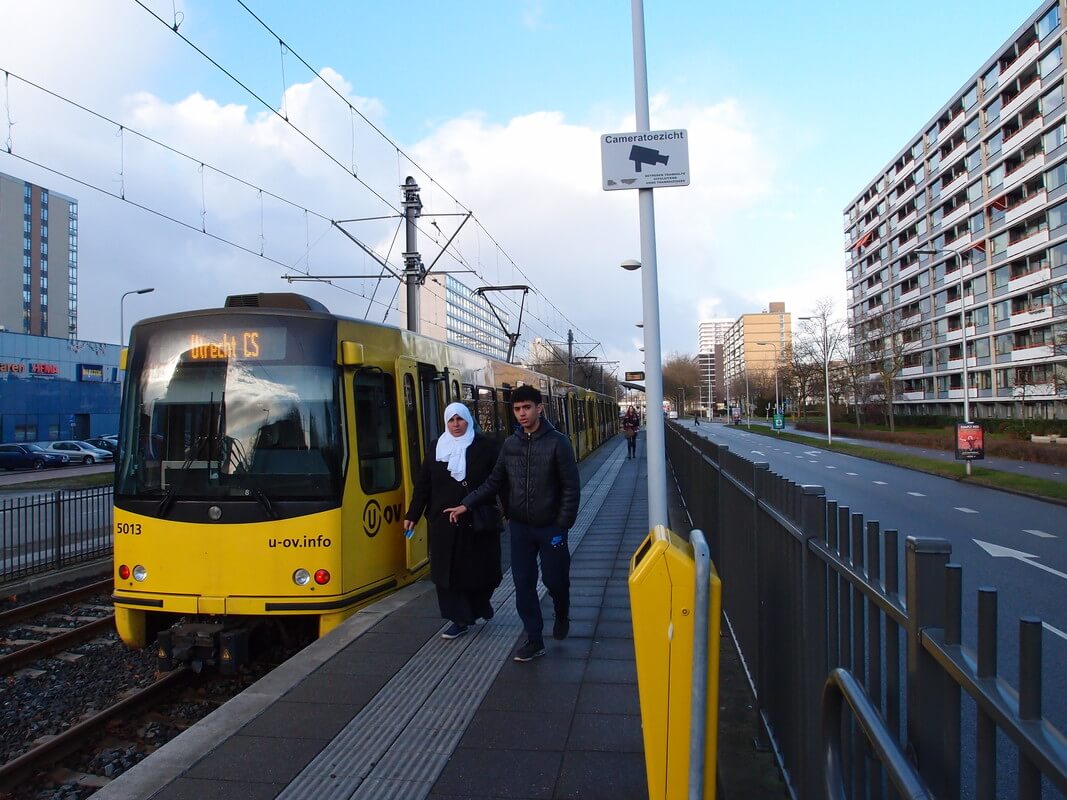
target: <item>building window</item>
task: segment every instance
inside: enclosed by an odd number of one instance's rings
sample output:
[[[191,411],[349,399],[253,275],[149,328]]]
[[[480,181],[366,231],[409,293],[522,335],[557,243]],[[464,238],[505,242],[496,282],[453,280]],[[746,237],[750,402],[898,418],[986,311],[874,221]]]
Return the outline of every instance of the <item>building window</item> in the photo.
[[[1062,45],[1059,44],[1040,59],[1038,67],[1041,78],[1044,78],[1056,69],[1062,64]]]
[[[1042,40],[1054,31],[1059,25],[1060,20],[1059,15],[1059,7],[1057,3],[1037,22],[1036,29],[1038,38]]]

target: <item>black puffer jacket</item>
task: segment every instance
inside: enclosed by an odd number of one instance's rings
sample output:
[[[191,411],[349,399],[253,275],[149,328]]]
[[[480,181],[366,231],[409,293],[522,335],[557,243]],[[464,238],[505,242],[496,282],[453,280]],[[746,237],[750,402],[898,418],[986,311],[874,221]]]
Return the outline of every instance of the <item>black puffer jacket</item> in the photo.
[[[572,527],[577,515],[580,496],[580,481],[574,452],[569,440],[546,419],[542,418],[538,429],[531,435],[520,429],[505,440],[493,471],[483,484],[463,499],[463,505],[471,508],[491,499],[504,489],[508,516],[518,522],[540,527],[554,526],[566,531]]]

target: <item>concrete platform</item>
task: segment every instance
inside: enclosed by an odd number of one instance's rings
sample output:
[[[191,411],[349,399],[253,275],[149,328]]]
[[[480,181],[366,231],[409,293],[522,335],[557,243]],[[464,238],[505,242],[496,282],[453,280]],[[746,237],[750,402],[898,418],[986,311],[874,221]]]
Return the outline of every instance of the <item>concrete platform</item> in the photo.
[[[647,798],[627,578],[630,557],[647,532],[647,492],[643,457],[628,461],[621,438],[580,464],[583,478],[582,509],[570,536],[573,556],[570,638],[559,643],[546,636],[546,656],[520,664],[510,658],[524,638],[514,605],[510,573],[494,596],[495,618],[456,640],[445,641],[432,585],[423,581],[365,609],[94,795],[98,800],[209,800],[411,798],[439,800],[493,798]],[[551,601],[544,595],[546,634],[552,630]]]

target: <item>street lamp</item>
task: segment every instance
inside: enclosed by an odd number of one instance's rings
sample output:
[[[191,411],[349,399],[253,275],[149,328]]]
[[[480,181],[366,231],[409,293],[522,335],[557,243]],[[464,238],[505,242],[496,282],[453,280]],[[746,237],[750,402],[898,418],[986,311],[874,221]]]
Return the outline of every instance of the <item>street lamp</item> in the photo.
[[[956,261],[959,277],[960,308],[961,318],[961,341],[963,369],[962,375],[963,395],[963,414],[965,423],[970,423],[969,404],[969,386],[965,305],[963,266],[962,257],[959,251],[953,248],[944,247],[939,250],[933,249],[915,250],[917,254],[930,255],[936,257],[945,253],[951,253]],[[971,476],[971,462],[968,458],[965,462],[966,475]]]
[[[774,380],[775,384],[775,415],[779,414],[778,370],[779,352],[778,345],[772,342],[758,341],[753,344],[760,346],[770,346],[774,348],[775,352]]]
[[[626,260],[619,266],[628,271],[641,270],[642,286],[642,325],[644,345],[640,350],[645,354],[646,369],[645,390],[646,416],[645,420],[647,480],[649,509],[649,528],[659,525],[668,526],[665,438],[665,426],[663,408],[663,385],[657,268],[653,226],[646,224],[651,222],[652,190],[640,189],[641,203],[650,207],[642,209],[642,261]],[[647,110],[643,129],[647,130]]]
[[[120,300],[120,347],[124,344],[125,329],[124,324],[124,301],[127,296],[131,294],[144,294],[154,292],[154,287],[128,291],[122,294]]]
[[[831,410],[830,402],[829,381],[830,346],[829,337],[829,320],[824,316],[821,317],[822,327],[822,338],[824,363],[826,423],[827,431],[827,445],[832,447]],[[818,317],[806,316],[804,317],[798,317],[798,321],[812,321]]]

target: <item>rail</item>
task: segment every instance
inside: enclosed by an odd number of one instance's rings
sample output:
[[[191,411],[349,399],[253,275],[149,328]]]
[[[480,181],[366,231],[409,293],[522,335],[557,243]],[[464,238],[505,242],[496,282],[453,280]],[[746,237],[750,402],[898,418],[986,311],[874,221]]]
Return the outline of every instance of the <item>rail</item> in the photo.
[[[723,586],[724,619],[742,658],[754,696],[758,737],[771,747],[792,796],[803,800],[826,796],[825,758],[817,732],[824,723],[823,689],[837,668],[849,673],[868,701],[860,713],[880,716],[890,740],[916,766],[924,784],[939,798],[959,798],[964,777],[977,800],[1008,796],[1006,773],[1018,771],[1017,798],[1039,797],[1043,781],[1067,795],[1067,738],[1041,715],[1041,622],[1030,618],[1020,621],[1019,691],[997,674],[996,589],[978,589],[977,654],[961,644],[962,569],[951,562],[951,543],[941,538],[906,537],[902,543],[898,534],[827,498],[822,487],[800,485],[672,423],[666,431],[667,452],[694,525],[706,533]],[[862,720],[844,720],[834,768],[848,797],[886,798],[894,764],[873,758]],[[965,694],[976,708],[976,736],[961,741],[961,704]],[[858,709],[858,697],[848,697],[849,704]]]

